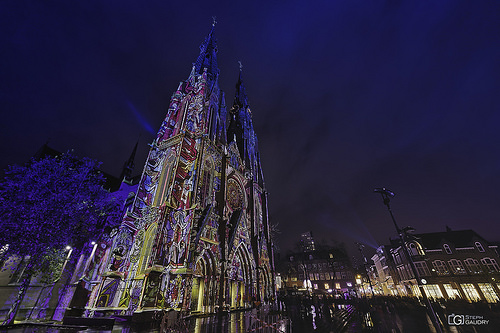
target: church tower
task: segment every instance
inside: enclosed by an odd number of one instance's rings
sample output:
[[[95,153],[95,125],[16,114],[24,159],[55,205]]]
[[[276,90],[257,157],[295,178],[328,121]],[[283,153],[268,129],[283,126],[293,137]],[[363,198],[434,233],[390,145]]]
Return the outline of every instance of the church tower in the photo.
[[[219,70],[216,57],[217,49],[214,33],[215,21],[210,32],[201,45],[200,52],[187,79],[181,82],[171,98],[166,116],[151,146],[133,204],[128,210],[101,260],[100,273],[101,278],[92,290],[87,315],[92,316],[97,312],[137,316],[160,309],[182,310],[191,313],[214,313],[219,309],[236,309],[252,307],[252,299],[262,300],[274,296],[274,267],[267,209],[267,201],[256,136],[252,124],[252,115],[243,83],[241,64],[233,105],[227,113],[224,94],[219,87]]]

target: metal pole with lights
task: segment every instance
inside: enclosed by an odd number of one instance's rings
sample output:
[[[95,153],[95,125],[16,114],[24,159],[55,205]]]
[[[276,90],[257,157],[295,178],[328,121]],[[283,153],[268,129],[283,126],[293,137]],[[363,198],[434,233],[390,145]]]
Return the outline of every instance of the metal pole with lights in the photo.
[[[365,246],[364,244],[357,242],[354,243],[358,245],[358,250],[359,250],[362,256],[363,260],[363,264],[365,272],[367,276],[371,292],[373,298],[374,295],[373,286],[371,282],[371,277],[368,268],[368,262],[365,255],[363,250]]]
[[[430,314],[431,314],[431,318],[437,332],[441,333],[442,331],[438,318],[429,300],[426,295],[425,291],[423,287],[423,279],[421,279],[417,269],[414,263],[406,243],[407,232],[415,229],[410,227],[406,227],[402,229],[397,225],[396,221],[390,206],[390,199],[394,197],[395,194],[391,191],[385,188],[377,188],[373,190],[376,193],[380,193],[383,199],[384,203],[387,207],[391,217],[394,225],[402,243],[402,248],[409,263],[418,286],[420,290],[422,297]]]
[[[356,277],[356,283],[358,286],[358,291],[360,288],[361,292],[361,296],[365,296],[363,297],[366,298],[366,293],[364,289],[363,282],[362,284],[362,279],[361,275],[358,274]]]

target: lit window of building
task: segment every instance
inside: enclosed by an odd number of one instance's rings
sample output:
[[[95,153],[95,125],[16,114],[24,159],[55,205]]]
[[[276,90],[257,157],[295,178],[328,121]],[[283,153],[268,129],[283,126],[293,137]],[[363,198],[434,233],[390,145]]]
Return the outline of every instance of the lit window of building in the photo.
[[[477,259],[469,258],[464,261],[467,269],[472,273],[474,274],[481,273],[482,271],[481,267]]]
[[[491,284],[487,283],[478,283],[478,285],[485,298],[488,303],[495,303],[499,301],[500,300],[498,296],[494,290]]]
[[[340,284],[341,283],[335,283],[335,288],[337,289],[341,289]]]
[[[483,247],[481,243],[479,242],[475,242],[475,245],[479,252],[485,252]]]
[[[439,287],[439,285],[433,284],[431,285],[425,285],[423,286],[427,296],[435,298],[442,298],[443,296],[443,295]]]
[[[314,284],[313,287],[314,285],[314,289],[318,289],[318,284]]]
[[[325,282],[324,287],[326,290],[330,289],[329,285],[330,284],[326,283]]]
[[[480,297],[476,289],[473,284],[460,284],[461,287],[465,294],[467,299],[472,302],[475,301],[479,301],[480,299]]]
[[[309,251],[313,251],[315,250],[314,241],[312,234],[312,232],[306,232],[302,234],[301,235],[301,242],[302,248],[304,252]]]
[[[466,274],[465,268],[464,267],[461,261],[456,259],[451,259],[451,260],[447,262],[449,263],[451,270],[454,274]]]
[[[461,298],[460,295],[459,291],[457,289],[453,288],[451,284],[443,284],[444,287],[447,294],[449,298]]]
[[[495,259],[489,258],[488,257],[486,258],[481,259],[481,263],[486,266],[489,272],[496,272],[500,271],[500,268]]]
[[[418,297],[422,297],[422,295],[420,289],[417,285],[412,285],[411,288],[414,296]]]

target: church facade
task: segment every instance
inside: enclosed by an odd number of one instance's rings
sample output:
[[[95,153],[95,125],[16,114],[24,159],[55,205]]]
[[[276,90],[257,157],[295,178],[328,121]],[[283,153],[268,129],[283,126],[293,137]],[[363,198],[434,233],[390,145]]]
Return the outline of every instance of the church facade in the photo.
[[[161,309],[171,309],[192,313],[213,313],[218,311],[250,307],[252,302],[272,298],[275,292],[272,241],[269,234],[268,203],[260,160],[257,137],[253,129],[251,112],[242,80],[241,67],[236,87],[234,102],[230,108],[226,108],[225,96],[218,83],[219,70],[216,57],[217,50],[213,27],[200,47],[200,53],[187,79],[179,84],[171,99],[166,116],[151,146],[133,202],[127,211],[120,226],[106,244],[96,245],[93,261],[85,279],[93,283],[85,315],[92,316],[99,312],[127,315],[138,315]]]

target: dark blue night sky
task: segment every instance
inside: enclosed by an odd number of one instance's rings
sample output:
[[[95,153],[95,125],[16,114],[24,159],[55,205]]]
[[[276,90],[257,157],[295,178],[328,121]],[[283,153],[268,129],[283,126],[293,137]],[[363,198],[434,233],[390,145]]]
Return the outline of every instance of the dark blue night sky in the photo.
[[[140,148],[135,171],[140,173],[150,141],[164,118],[171,95],[180,81],[186,79],[215,15],[217,19],[218,58],[221,88],[226,91],[226,102],[231,105],[238,73],[238,59],[244,64],[244,77],[259,143],[270,203],[270,216],[282,232],[278,241],[282,250],[291,249],[302,231],[312,230],[317,241],[332,239],[351,245],[357,240],[373,246],[384,243],[395,234],[387,210],[372,188],[385,186],[397,193],[391,205],[400,226],[411,225],[419,232],[444,231],[446,224],[453,229],[473,228],[489,241],[500,240],[500,1],[350,1],[221,1],[218,5],[210,2],[130,1],[35,1],[9,0],[0,2],[0,105],[2,116],[0,128],[1,166],[27,161],[49,137],[51,147],[63,151],[74,147],[77,154],[104,161],[103,169],[117,175],[138,139]]]

